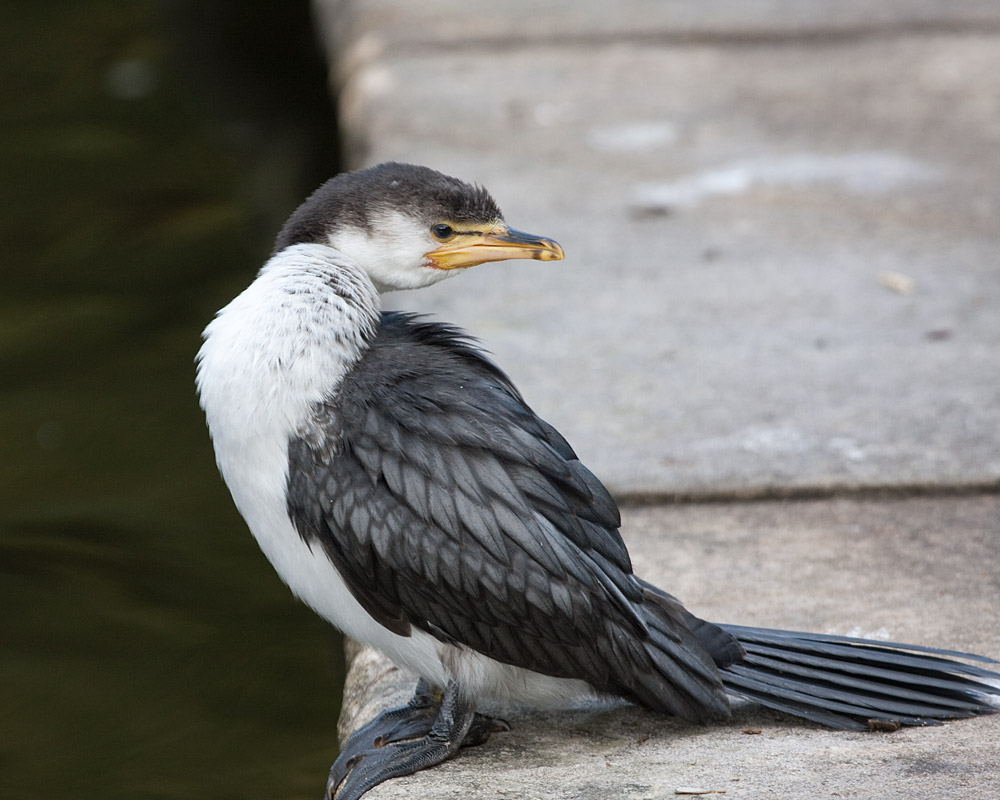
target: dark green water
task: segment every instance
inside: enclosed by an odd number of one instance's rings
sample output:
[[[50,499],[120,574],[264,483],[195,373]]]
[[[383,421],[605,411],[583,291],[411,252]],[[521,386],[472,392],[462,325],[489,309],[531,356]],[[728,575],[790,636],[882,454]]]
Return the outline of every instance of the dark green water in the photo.
[[[147,0],[71,2],[6,2],[0,14],[1,92],[0,349],[0,799],[318,797],[336,748],[335,728],[343,670],[339,640],[280,584],[235,512],[217,472],[192,383],[200,330],[215,311],[250,281],[286,214],[336,166],[334,122],[305,2],[174,2]]]

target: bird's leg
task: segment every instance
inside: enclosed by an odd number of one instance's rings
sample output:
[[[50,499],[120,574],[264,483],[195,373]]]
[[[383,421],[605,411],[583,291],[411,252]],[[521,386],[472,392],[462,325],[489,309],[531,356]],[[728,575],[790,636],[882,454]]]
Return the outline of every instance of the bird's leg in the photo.
[[[406,705],[387,710],[353,733],[342,748],[338,763],[345,764],[354,757],[371,749],[381,747],[392,743],[421,737],[428,733],[438,715],[443,694],[424,679],[420,677],[413,695]],[[510,730],[505,720],[491,718],[476,712],[470,729],[462,743],[462,747],[475,746],[486,742],[492,733]]]
[[[435,700],[432,687],[422,679],[418,683],[413,697],[407,705],[384,712],[351,736],[331,769],[326,794],[327,800],[356,800],[370,789],[388,779],[409,774],[444,761],[462,747],[482,744],[495,732],[509,730],[507,723],[475,713],[474,704],[460,696],[456,682],[450,680],[440,700]]]

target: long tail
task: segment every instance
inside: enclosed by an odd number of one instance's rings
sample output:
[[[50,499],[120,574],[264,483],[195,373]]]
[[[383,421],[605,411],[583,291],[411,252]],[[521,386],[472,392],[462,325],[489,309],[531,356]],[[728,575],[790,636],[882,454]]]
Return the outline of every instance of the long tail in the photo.
[[[912,645],[846,637],[728,625],[716,626],[735,637],[745,651],[745,658],[719,667],[726,690],[766,706],[834,728],[850,730],[891,729],[901,726],[937,725],[944,720],[963,718],[1000,711],[1000,672],[954,660],[960,658],[993,666],[1000,663],[982,656]]]

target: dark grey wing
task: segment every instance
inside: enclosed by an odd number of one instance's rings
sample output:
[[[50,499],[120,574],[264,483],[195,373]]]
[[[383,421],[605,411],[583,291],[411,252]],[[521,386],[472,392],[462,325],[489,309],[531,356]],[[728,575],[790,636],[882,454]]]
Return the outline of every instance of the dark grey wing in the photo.
[[[584,679],[602,690],[633,696],[691,717],[680,701],[644,698],[641,677],[656,674],[678,684],[693,683],[687,695],[713,695],[720,688],[716,669],[680,616],[650,615],[618,531],[619,511],[603,485],[580,463],[566,441],[527,407],[507,377],[454,329],[388,313],[369,350],[329,400],[315,409],[314,421],[289,445],[289,512],[301,536],[322,546],[359,602],[388,629],[407,636],[411,625],[504,662],[550,675]]]

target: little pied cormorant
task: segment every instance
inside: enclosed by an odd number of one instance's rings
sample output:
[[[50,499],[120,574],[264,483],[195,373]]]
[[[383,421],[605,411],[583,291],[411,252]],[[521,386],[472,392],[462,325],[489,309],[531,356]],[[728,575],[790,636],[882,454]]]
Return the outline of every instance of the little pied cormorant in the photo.
[[[730,693],[838,729],[921,724],[991,712],[1000,692],[997,672],[944,658],[961,654],[921,647],[708,623],[692,615],[673,597],[633,575],[614,501],[558,432],[532,412],[508,378],[460,330],[411,315],[380,311],[381,292],[427,286],[482,262],[510,259],[561,260],[564,251],[555,241],[511,230],[487,191],[423,167],[391,163],[334,177],[308,198],[281,229],[272,255],[251,285],[206,326],[196,380],[221,472],[242,515],[270,562],[296,595],[347,635],[376,648],[421,677],[412,703],[383,715],[351,736],[331,771],[326,795],[337,800],[355,800],[379,782],[441,762],[464,745],[480,743],[503,725],[476,712],[512,700],[522,704],[549,704],[588,694],[615,695],[695,722],[727,717]]]

